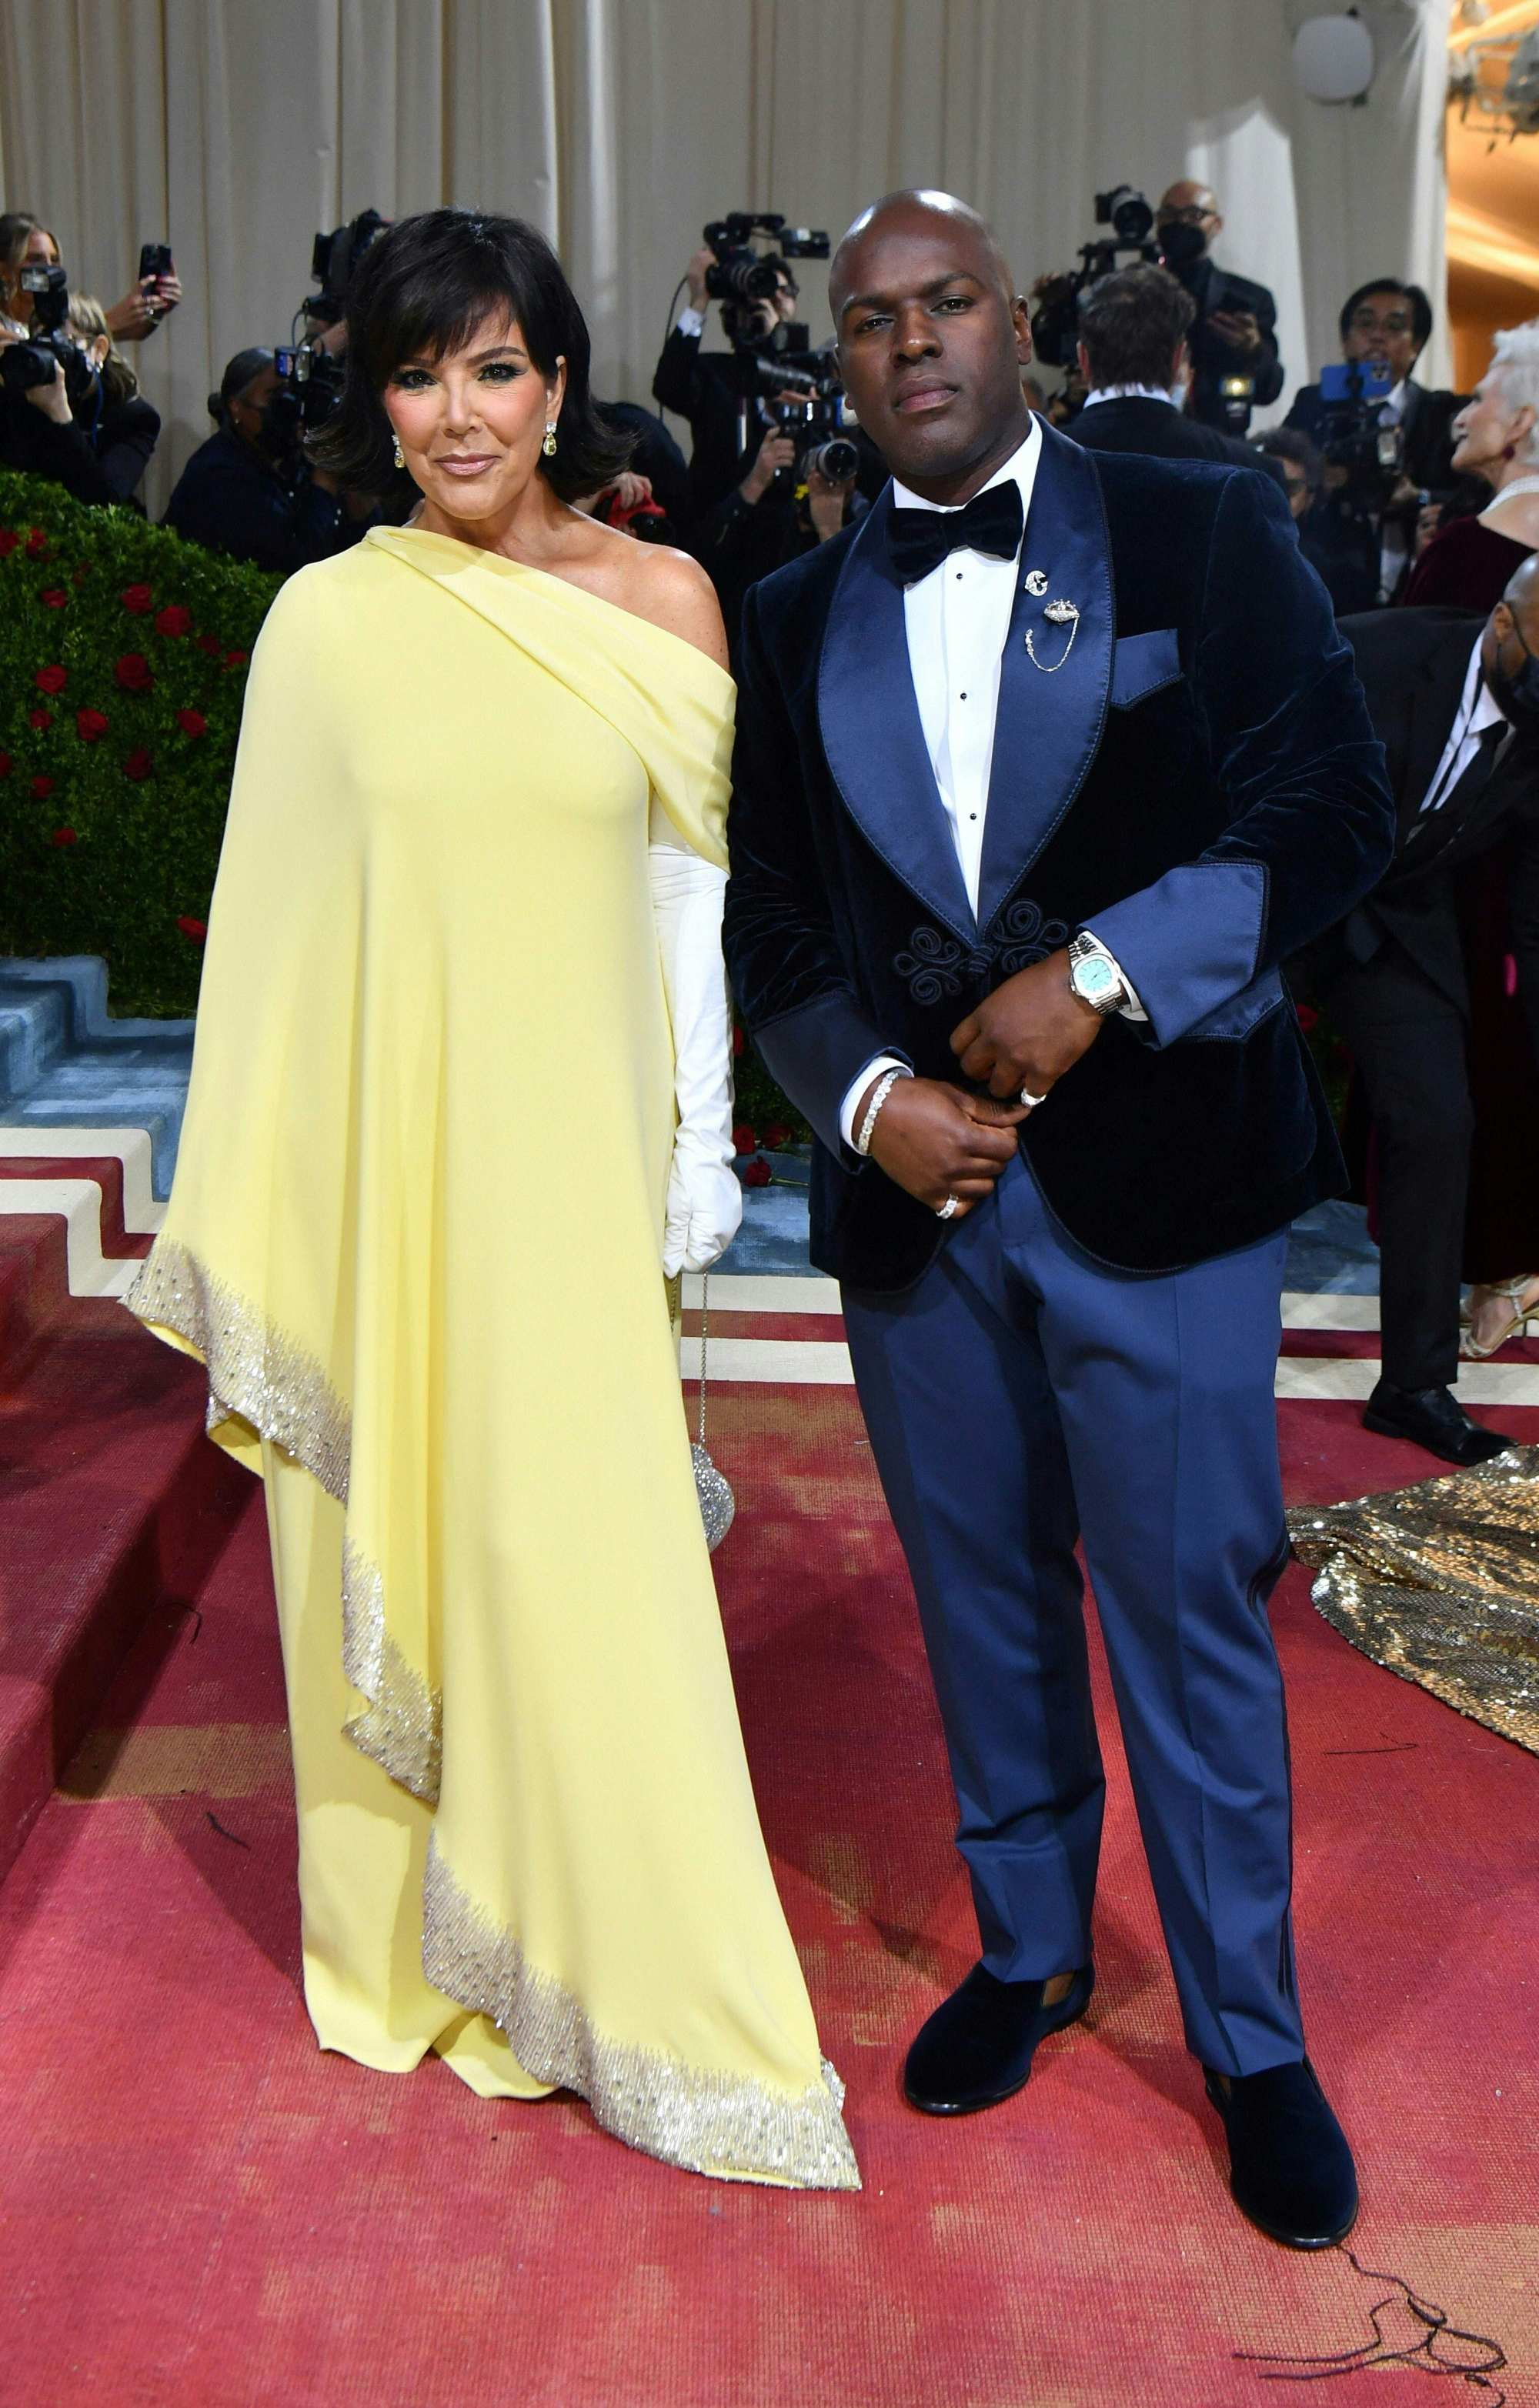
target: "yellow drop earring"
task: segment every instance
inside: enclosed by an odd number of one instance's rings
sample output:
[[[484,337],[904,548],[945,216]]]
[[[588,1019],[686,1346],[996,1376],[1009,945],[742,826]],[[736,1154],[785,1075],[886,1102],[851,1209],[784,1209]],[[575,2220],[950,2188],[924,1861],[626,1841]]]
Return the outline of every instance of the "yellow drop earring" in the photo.
[[[394,448],[394,465],[397,470],[405,468],[406,463],[405,454],[398,435],[395,437]]]
[[[554,457],[557,450],[556,421],[547,422],[541,450],[547,458]]]

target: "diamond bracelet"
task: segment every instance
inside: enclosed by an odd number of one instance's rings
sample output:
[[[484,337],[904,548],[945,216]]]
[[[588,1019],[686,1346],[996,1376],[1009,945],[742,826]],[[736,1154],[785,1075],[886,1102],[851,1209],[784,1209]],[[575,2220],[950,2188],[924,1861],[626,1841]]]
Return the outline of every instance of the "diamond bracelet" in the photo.
[[[870,1139],[877,1119],[896,1083],[912,1073],[899,1068],[887,1071],[878,1082],[873,1091],[856,1140],[856,1151],[863,1157],[869,1155]]]

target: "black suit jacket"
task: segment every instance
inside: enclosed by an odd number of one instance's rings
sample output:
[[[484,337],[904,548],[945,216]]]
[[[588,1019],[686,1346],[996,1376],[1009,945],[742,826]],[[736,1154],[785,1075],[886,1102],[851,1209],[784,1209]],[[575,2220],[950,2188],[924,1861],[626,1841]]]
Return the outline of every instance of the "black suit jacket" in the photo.
[[[1226,377],[1247,376],[1254,380],[1254,404],[1264,407],[1277,398],[1283,389],[1284,374],[1275,337],[1275,303],[1269,289],[1220,266],[1205,256],[1181,279],[1196,305],[1198,313],[1188,338],[1193,365],[1192,411],[1200,421],[1221,429],[1228,423],[1219,384]],[[1249,312],[1257,318],[1261,336],[1261,350],[1249,360],[1222,343],[1208,328],[1207,318],[1217,312]]]
[[[1397,816],[1396,854],[1383,880],[1316,952],[1315,975],[1323,986],[1347,962],[1370,959],[1376,946],[1392,938],[1460,1010],[1469,1011],[1469,988],[1459,907],[1459,874],[1467,864],[1505,838],[1516,838],[1509,889],[1512,935],[1522,996],[1539,1050],[1539,750],[1508,738],[1489,781],[1472,802],[1424,816],[1420,810],[1459,712],[1471,654],[1484,624],[1481,614],[1426,608],[1368,612],[1341,621],[1342,631],[1351,644],[1375,729],[1383,741]]]
[[[1248,470],[1088,452],[1044,424],[1014,611],[1003,652],[978,913],[972,912],[930,767],[908,663],[903,596],[888,557],[889,486],[864,522],[752,590],[744,611],[725,945],[741,1009],[767,1063],[818,1134],[811,1188],[813,1261],[860,1288],[899,1290],[920,1277],[945,1235],[935,1215],[842,1144],[838,1117],[845,1092],[879,1051],[903,1054],[922,1075],[955,1081],[950,1032],[985,994],[1089,923],[1124,964],[1151,1014],[1147,1029],[1117,1017],[1020,1131],[1021,1148],[1048,1203],[1072,1236],[1104,1263],[1143,1272],[1172,1268],[1260,1238],[1342,1183],[1342,1159],[1278,965],[1378,881],[1391,854],[1392,808],[1351,661],[1274,486]]]
[[[1065,431],[1090,450],[1142,453],[1149,456],[1210,460],[1250,468],[1266,475],[1286,491],[1286,478],[1279,463],[1240,439],[1193,419],[1167,402],[1137,395],[1117,397],[1081,410]]]
[[[700,337],[684,334],[675,327],[669,335],[654,375],[653,394],[661,407],[687,419],[692,432],[690,476],[695,519],[701,523],[744,474],[757,450],[764,430],[756,408],[762,387],[755,356],[748,353],[703,351]],[[743,400],[748,404],[746,448],[742,439]]]

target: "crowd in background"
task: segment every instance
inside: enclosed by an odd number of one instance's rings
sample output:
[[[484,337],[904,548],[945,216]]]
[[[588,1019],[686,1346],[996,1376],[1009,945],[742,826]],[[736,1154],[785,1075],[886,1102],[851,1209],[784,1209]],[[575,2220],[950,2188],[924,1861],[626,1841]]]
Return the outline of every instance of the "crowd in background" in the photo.
[[[1456,1350],[1483,1356],[1539,1318],[1539,576],[1526,577],[1539,549],[1539,319],[1501,335],[1474,394],[1428,389],[1415,373],[1434,324],[1426,293],[1393,274],[1370,278],[1340,306],[1341,366],[1298,384],[1283,423],[1251,437],[1249,417],[1287,390],[1271,294],[1213,257],[1224,219],[1210,189],[1182,180],[1162,196],[1145,256],[1083,280],[1059,383],[1022,371],[1031,406],[1086,448],[1228,462],[1276,482],[1359,661],[1385,739],[1421,695],[1422,724],[1390,746],[1403,847],[1384,890],[1327,958],[1294,966],[1301,1000],[1313,990],[1349,1032],[1373,1132],[1365,1175],[1385,1250],[1385,1359],[1416,1406],[1406,1431],[1454,1461],[1469,1460],[1472,1429],[1448,1395]],[[625,399],[597,405],[631,448],[631,467],[581,506],[636,537],[692,551],[714,581],[733,645],[750,585],[860,518],[882,491],[885,466],[853,422],[835,446],[800,439],[773,398],[807,351],[792,260],[767,252],[757,298],[723,310],[726,348],[707,346],[713,251],[690,258],[646,406]],[[111,308],[73,288],[46,222],[19,211],[0,217],[0,465],[54,478],[85,503],[134,506],[161,430],[128,360],[181,298],[168,253]],[[341,551],[375,521],[405,518],[417,495],[402,471],[388,493],[348,491],[309,458],[308,442],[348,340],[343,294],[306,324],[299,382],[290,354],[251,347],[231,359],[209,405],[214,426],[177,480],[165,521],[189,540],[285,572]],[[688,426],[687,461],[667,416]],[[1460,1280],[1473,1288],[1460,1338]]]

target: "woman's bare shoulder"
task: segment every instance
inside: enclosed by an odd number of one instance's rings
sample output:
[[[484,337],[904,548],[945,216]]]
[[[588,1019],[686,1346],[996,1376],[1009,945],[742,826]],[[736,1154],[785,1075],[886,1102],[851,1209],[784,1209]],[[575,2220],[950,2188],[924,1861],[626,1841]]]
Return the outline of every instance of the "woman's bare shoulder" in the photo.
[[[727,645],[720,606],[708,574],[698,563],[682,551],[625,538],[629,554],[624,565],[624,607],[698,648],[723,668],[727,667]]]

